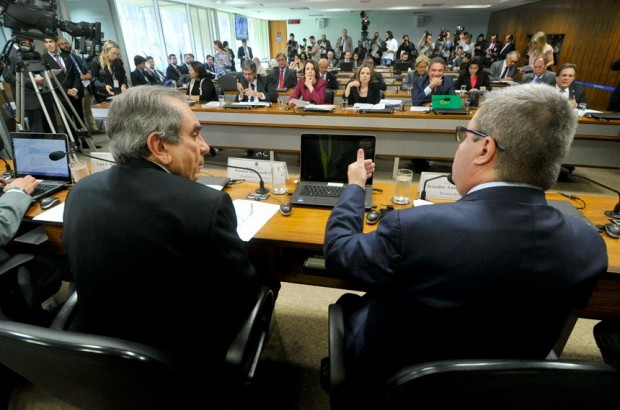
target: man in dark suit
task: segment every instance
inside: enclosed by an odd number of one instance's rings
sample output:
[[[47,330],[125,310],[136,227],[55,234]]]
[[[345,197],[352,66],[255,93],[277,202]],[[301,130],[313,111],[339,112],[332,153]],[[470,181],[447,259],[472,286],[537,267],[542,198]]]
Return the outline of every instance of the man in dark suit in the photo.
[[[63,96],[59,95],[59,99],[69,115],[73,120],[76,127],[73,131],[82,128],[80,122],[76,120],[79,117],[83,124],[83,109],[76,110],[77,118],[73,112],[73,103],[71,100],[78,102],[80,107],[84,92],[79,72],[70,58],[66,53],[62,53],[58,45],[57,38],[44,38],[44,44],[48,52],[42,55],[42,59],[51,70],[56,70],[56,77],[61,85],[63,91],[69,98],[71,105],[69,105]],[[51,82],[56,85],[55,81]]]
[[[272,70],[271,77],[271,81],[275,84],[276,88],[281,89],[294,89],[297,84],[297,77],[296,70],[287,67],[287,56],[283,53],[278,53],[276,56],[276,60],[279,66]]]
[[[215,79],[216,75],[216,71],[215,60],[213,56],[211,55],[207,55],[204,65],[208,75],[210,79]]]
[[[504,44],[501,48],[497,56],[497,60],[501,60],[505,59],[507,55],[511,52],[515,50],[514,41],[513,36],[509,34],[507,35],[506,35]]]
[[[240,102],[238,101],[270,102],[275,103],[278,98],[278,94],[274,84],[267,77],[258,75],[256,64],[251,60],[245,60],[242,66],[243,77],[238,81],[237,86],[238,95],[236,96],[235,101]]]
[[[136,55],[134,58],[134,63],[136,67],[130,74],[131,84],[132,86],[149,85],[156,85],[155,80],[150,74],[145,71],[146,59],[140,55]]]
[[[340,299],[346,317],[345,336],[347,340],[347,377],[351,376],[351,388],[368,408],[374,408],[372,398],[391,374],[409,365],[433,360],[477,358],[544,359],[555,345],[572,309],[585,306],[596,277],[606,272],[608,260],[604,241],[595,229],[547,204],[544,193],[555,183],[562,162],[569,150],[577,125],[576,111],[552,87],[528,85],[508,87],[490,92],[466,127],[457,131],[458,146],[452,167],[452,179],[461,198],[457,202],[410,208],[386,213],[376,231],[363,234],[364,184],[374,169],[373,161],[364,159],[363,149],[348,170],[349,183],[333,210],[327,224],[324,242],[326,268],[331,272],[354,280],[367,290],[363,297],[349,293]],[[532,117],[531,112],[545,112],[544,116]]]
[[[166,70],[166,82],[171,81],[178,86],[182,86],[182,77],[183,73],[182,73],[178,64],[178,60],[175,54],[170,54],[168,57],[169,64]]]
[[[328,60],[325,58],[321,58],[318,62],[319,72],[319,76],[326,80],[327,84],[327,88],[333,90],[339,90],[339,85],[338,80],[336,74],[328,70]]]
[[[206,368],[219,374],[224,370],[226,350],[245,320],[257,298],[262,279],[249,261],[244,244],[236,232],[237,220],[230,195],[196,183],[201,173],[205,155],[210,148],[201,135],[201,125],[185,101],[185,95],[164,87],[131,87],[110,103],[108,129],[115,166],[82,179],[68,194],[65,204],[65,215],[62,242],[69,259],[80,300],[75,325],[77,331],[131,340],[164,349],[176,360],[188,380],[202,380]],[[211,347],[205,351],[203,342],[195,338],[180,337],[196,325],[200,326],[208,318],[209,328],[218,329],[209,336]],[[218,396],[220,386],[217,380],[205,387],[210,397]],[[196,271],[197,254],[207,257],[209,262]],[[94,236],[103,242],[97,246],[88,246]],[[268,283],[277,290],[278,281]],[[166,303],[158,302],[163,295]]]
[[[579,103],[587,103],[584,88],[574,82],[576,75],[576,64],[564,63],[558,70],[556,74],[556,82],[555,87],[569,102],[573,108],[576,108]]]
[[[243,45],[238,48],[237,56],[239,59],[241,64],[240,65],[246,60],[252,60],[253,58],[252,48],[247,46],[247,40],[242,40],[242,44]]]
[[[500,61],[496,61],[491,64],[490,71],[490,75],[493,81],[495,80],[510,81],[515,81],[516,71],[517,68],[516,65],[520,57],[520,53],[515,50],[507,55],[506,58]]]
[[[151,56],[146,56],[146,61],[145,70],[150,77],[154,79],[154,85],[161,85],[166,81],[164,74],[159,70],[155,68],[154,58]]]
[[[412,100],[413,106],[431,106],[432,95],[455,95],[455,88],[453,80],[450,76],[444,76],[445,66],[445,60],[440,57],[436,57],[431,60],[428,76],[417,78],[413,86],[413,96]]]
[[[534,62],[533,67],[533,72],[523,75],[521,82],[523,84],[530,83],[541,84],[545,84],[555,86],[555,75],[553,72],[546,70],[547,58],[544,56],[537,58]]]

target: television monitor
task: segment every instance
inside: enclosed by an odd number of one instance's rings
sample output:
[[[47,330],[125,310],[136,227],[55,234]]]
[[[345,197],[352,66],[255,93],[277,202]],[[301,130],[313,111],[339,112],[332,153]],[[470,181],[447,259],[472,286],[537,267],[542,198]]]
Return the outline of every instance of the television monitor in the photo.
[[[248,22],[247,17],[238,15],[235,15],[235,29],[236,39],[239,40],[248,40]]]

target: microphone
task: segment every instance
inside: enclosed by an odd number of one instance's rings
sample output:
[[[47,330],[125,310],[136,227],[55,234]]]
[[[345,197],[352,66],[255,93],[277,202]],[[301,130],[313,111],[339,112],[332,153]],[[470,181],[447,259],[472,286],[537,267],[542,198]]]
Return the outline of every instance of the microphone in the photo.
[[[60,151],[54,151],[49,154],[49,159],[53,161],[57,161],[65,157],[65,156],[71,154],[66,152]],[[98,157],[92,156],[85,154],[79,154],[81,155],[90,158],[102,161],[110,162],[111,163],[115,163],[115,161]]]
[[[254,169],[245,167],[234,166],[225,164],[221,164],[206,162],[204,162],[204,164],[217,166],[224,167],[239,169],[248,170],[253,172],[257,174],[259,178],[260,182],[259,183],[259,187],[255,191],[257,194],[264,195],[268,193],[269,189],[265,187],[264,181],[262,177],[259,172]]]
[[[613,210],[605,211],[605,215],[614,219],[620,219],[620,195],[620,191],[617,190],[601,183],[593,180],[585,176],[573,173],[572,175],[584,179],[597,185],[607,189],[617,194],[619,199],[619,202],[614,206]]]
[[[426,186],[428,182],[434,180],[442,178],[448,178],[448,181],[452,180],[451,179],[451,174],[447,174],[449,175],[441,175],[430,178],[425,180],[423,186],[423,188],[420,194],[420,199],[425,200],[426,200]]]

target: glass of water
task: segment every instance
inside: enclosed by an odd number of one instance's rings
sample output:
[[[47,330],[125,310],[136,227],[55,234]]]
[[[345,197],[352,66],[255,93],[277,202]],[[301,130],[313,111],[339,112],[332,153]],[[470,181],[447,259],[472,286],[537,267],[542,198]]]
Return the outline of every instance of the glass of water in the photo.
[[[225,105],[225,96],[223,95],[219,95],[218,97],[219,105],[220,107],[224,107]]]
[[[466,85],[461,85],[460,89],[461,95],[463,95],[467,92],[466,89]]]
[[[577,112],[579,117],[581,117],[585,115],[587,108],[587,104],[585,103],[579,103],[577,107]]]

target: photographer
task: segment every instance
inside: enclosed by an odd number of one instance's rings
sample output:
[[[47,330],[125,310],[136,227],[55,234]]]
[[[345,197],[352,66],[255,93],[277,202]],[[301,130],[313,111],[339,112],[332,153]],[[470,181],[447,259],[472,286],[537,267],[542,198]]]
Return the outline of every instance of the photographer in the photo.
[[[434,52],[434,56],[442,57],[447,61],[450,59],[453,46],[451,38],[451,32],[442,29],[435,44]]]
[[[427,31],[425,31],[418,45],[420,55],[425,55],[430,58],[432,58],[435,46],[432,39],[432,35]]]
[[[409,36],[407,34],[403,35],[401,43],[398,48],[396,55],[396,59],[398,60],[402,59],[402,53],[406,51],[409,55],[409,57],[415,60],[418,54],[414,44],[410,42]]]
[[[327,58],[327,54],[330,49],[332,49],[332,47],[330,41],[326,39],[326,35],[322,33],[321,39],[318,43],[319,45],[320,53],[320,57],[323,58]]]
[[[379,65],[380,60],[382,52],[382,41],[378,32],[375,32],[373,37],[370,41],[369,49],[370,51],[370,55],[373,59],[376,65]]]
[[[289,63],[293,62],[294,58],[298,53],[298,51],[299,45],[297,41],[295,41],[295,36],[292,32],[289,36],[289,39],[287,43],[286,51],[288,58]]]

